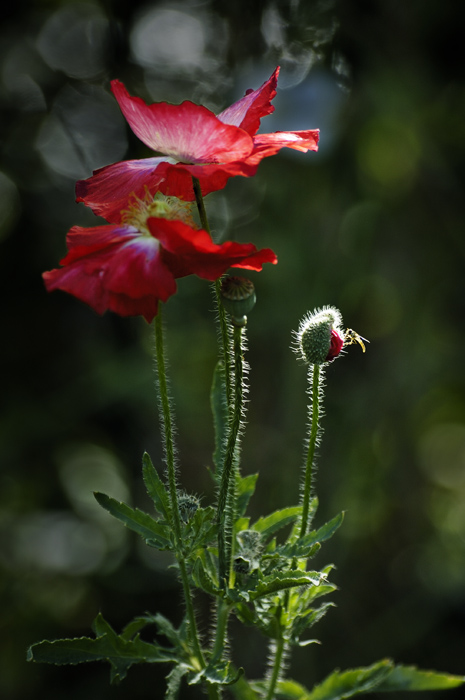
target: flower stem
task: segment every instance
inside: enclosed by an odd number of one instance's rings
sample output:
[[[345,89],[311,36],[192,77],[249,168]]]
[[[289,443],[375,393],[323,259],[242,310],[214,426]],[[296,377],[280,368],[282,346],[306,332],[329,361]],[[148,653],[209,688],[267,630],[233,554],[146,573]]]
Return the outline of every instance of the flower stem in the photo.
[[[309,374],[309,379],[311,382],[311,402],[310,406],[311,422],[310,436],[309,436],[304,485],[302,501],[302,515],[300,536],[303,537],[306,533],[308,526],[308,519],[310,498],[312,491],[313,481],[315,449],[317,442],[319,430],[320,402],[320,384],[322,384],[323,375],[319,364],[310,365]]]
[[[228,329],[225,310],[221,302],[221,284],[220,280],[216,280],[215,285],[215,296],[222,347],[221,353],[224,365],[225,371],[226,394],[228,410],[231,414],[232,400],[231,379],[230,356],[230,337]],[[203,229],[210,233],[210,229],[199,180],[193,176],[193,188],[201,224]]]
[[[207,216],[204,202],[201,190],[200,182],[197,178],[193,177],[193,186],[194,192],[199,214],[201,225],[203,229],[210,233],[210,229]]]
[[[173,435],[173,425],[171,405],[167,382],[163,327],[161,307],[155,319],[155,348],[159,393],[160,415],[163,431],[163,437],[170,504],[171,527],[173,527],[176,550],[176,555],[182,583],[193,650],[200,664],[201,668],[205,668],[206,664],[200,644],[188,576],[184,558],[182,539],[182,531],[178,503],[175,463],[175,453]]]
[[[273,666],[271,675],[269,681],[268,688],[265,700],[272,700],[275,696],[276,686],[281,674],[281,669],[285,647],[285,640],[281,637],[275,642]]]
[[[215,640],[212,651],[211,659],[211,663],[215,663],[221,659],[224,650],[227,631],[227,624],[230,611],[228,604],[221,600],[219,600],[217,609],[216,628]]]
[[[243,381],[244,368],[243,363],[242,328],[234,326],[233,334],[234,356],[234,374],[235,378],[234,395],[234,406],[231,418],[229,433],[221,476],[217,515],[218,528],[219,574],[220,585],[228,586],[232,552],[232,539],[235,511],[235,492],[236,486],[235,482],[236,472],[235,456],[243,409],[243,396],[244,392]]]

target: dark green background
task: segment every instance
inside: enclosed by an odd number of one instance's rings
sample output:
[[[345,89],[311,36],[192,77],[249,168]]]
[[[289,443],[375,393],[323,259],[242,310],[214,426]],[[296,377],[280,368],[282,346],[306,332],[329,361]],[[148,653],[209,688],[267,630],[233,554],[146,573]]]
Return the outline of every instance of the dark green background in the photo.
[[[461,4],[450,1],[244,2],[240,0],[143,4],[109,1],[105,3],[19,2],[4,12],[0,28],[0,282],[2,289],[0,464],[0,569],[1,614],[0,695],[6,700],[98,698],[163,698],[163,677],[158,668],[135,668],[121,687],[110,687],[104,665],[59,669],[25,664],[25,648],[38,639],[85,635],[99,609],[118,631],[134,614],[160,610],[178,622],[182,613],[176,580],[163,557],[148,551],[92,503],[92,489],[148,507],[139,476],[142,451],[161,463],[151,349],[151,328],[141,319],[102,318],[69,295],[45,293],[40,272],[56,267],[65,250],[65,234],[73,224],[94,225],[94,216],[74,201],[74,180],[113,160],[149,155],[126,126],[108,90],[110,78],[123,79],[130,92],[152,101],[193,99],[219,111],[267,78],[278,63],[282,68],[275,115],[262,121],[262,130],[321,128],[319,154],[281,154],[262,163],[254,180],[237,179],[206,200],[216,235],[275,249],[280,264],[253,275],[259,302],[249,319],[250,403],[244,447],[244,472],[261,471],[252,510],[256,515],[297,502],[305,427],[306,377],[290,350],[291,333],[307,310],[330,303],[340,307],[346,324],[371,340],[365,356],[357,346],[328,368],[324,437],[318,465],[319,523],[345,508],[344,526],[314,564],[335,563],[336,606],[314,631],[323,643],[296,653],[290,674],[309,687],[335,667],[367,665],[382,657],[461,674],[465,673],[465,403],[463,362],[465,93]],[[213,496],[206,466],[211,465],[212,437],[208,392],[216,355],[213,304],[207,283],[186,278],[164,309],[178,419],[182,484],[211,502]],[[238,635],[234,655],[252,677],[262,673],[267,650],[258,636],[232,627]],[[461,689],[421,697],[463,697]]]

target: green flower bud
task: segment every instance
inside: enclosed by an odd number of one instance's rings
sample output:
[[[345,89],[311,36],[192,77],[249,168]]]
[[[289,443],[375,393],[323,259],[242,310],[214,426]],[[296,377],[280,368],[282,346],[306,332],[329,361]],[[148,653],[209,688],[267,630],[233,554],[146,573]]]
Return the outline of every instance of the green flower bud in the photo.
[[[247,315],[253,308],[256,302],[256,297],[253,283],[249,279],[242,277],[234,277],[230,276],[223,278],[221,286],[221,297],[223,306],[231,315],[233,324],[240,326],[245,326],[247,321]]]
[[[344,332],[342,328],[342,317],[340,311],[334,307],[326,306],[321,309],[317,309],[312,313],[308,313],[301,322],[298,330],[295,334],[295,344],[293,348],[299,357],[307,364],[319,365],[334,360],[340,353],[344,344]]]
[[[182,522],[186,523],[193,517],[197,510],[200,504],[199,500],[196,496],[182,492],[178,497],[178,508],[180,517]]]

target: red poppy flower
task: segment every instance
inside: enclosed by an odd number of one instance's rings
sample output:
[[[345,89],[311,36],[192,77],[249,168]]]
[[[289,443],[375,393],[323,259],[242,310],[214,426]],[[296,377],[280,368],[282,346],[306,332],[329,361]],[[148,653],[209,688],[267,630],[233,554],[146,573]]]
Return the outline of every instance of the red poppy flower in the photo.
[[[118,223],[121,210],[125,208],[131,194],[141,197],[146,189],[153,195],[157,191],[189,201],[194,199],[192,176],[199,180],[203,196],[224,188],[229,178],[238,175],[249,177],[255,175],[261,159],[276,154],[283,146],[302,151],[317,150],[319,131],[315,130],[257,134],[261,118],[274,111],[271,101],[275,97],[279,67],[257,91],[247,91],[245,96],[217,116],[205,107],[186,101],[179,105],[164,103],[147,104],[140,98],[130,96],[122,83],[116,80],[112,81],[112,90],[126,119],[134,133],[150,148],[164,156],[115,163],[95,171],[93,176],[76,184],[77,201],[81,201],[112,223]]]
[[[124,221],[118,224],[103,225],[87,229],[78,226],[72,227],[67,236],[68,253],[61,263],[62,267],[42,274],[47,290],[61,289],[84,301],[100,314],[110,309],[122,316],[142,315],[149,323],[157,313],[159,300],[164,302],[177,291],[175,279],[191,274],[210,280],[218,279],[230,266],[260,271],[264,262],[277,263],[276,255],[269,249],[258,250],[253,244],[242,244],[230,241],[220,245],[214,244],[205,230],[196,230],[180,219],[173,220],[151,216],[149,207],[145,220],[139,213],[130,223]]]

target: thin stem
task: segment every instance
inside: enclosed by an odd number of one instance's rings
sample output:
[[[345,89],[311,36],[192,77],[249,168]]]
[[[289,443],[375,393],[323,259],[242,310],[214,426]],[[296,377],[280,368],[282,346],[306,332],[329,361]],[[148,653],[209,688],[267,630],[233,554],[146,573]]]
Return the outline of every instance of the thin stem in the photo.
[[[243,376],[244,370],[242,352],[242,328],[234,326],[233,336],[234,352],[235,385],[234,390],[234,406],[221,476],[217,515],[218,529],[219,565],[219,580],[227,589],[231,562],[231,544],[235,513],[235,477],[236,473],[235,462],[235,454],[243,410]]]
[[[310,371],[313,375],[311,393],[311,427],[309,439],[305,473],[305,477],[302,504],[302,516],[300,536],[303,537],[306,533],[308,525],[309,504],[313,483],[313,466],[319,426],[320,404],[320,365],[312,365]]]
[[[227,629],[227,624],[230,611],[230,607],[223,601],[219,599],[217,610],[215,642],[212,650],[211,663],[213,663],[220,660],[224,651]]]
[[[230,357],[230,336],[229,336],[225,310],[221,302],[221,284],[220,280],[216,280],[215,285],[215,295],[222,346],[221,353],[225,369],[226,394],[228,409],[231,414],[232,402],[231,378]],[[210,228],[208,220],[199,180],[193,176],[193,188],[202,228],[210,234]]]
[[[171,524],[174,530],[177,562],[178,562],[185,600],[187,617],[190,629],[194,653],[203,669],[206,665],[199,640],[191,592],[183,553],[181,521],[179,512],[175,465],[175,453],[173,435],[173,425],[171,408],[167,382],[163,327],[161,307],[155,319],[155,348],[158,379],[160,410],[160,415],[163,428],[163,438],[167,471],[168,489],[170,501],[170,508]]]
[[[276,686],[281,674],[281,667],[284,653],[285,649],[285,641],[282,637],[275,642],[274,659],[272,673],[270,678],[267,692],[265,700],[273,700],[274,696],[275,696]]]
[[[196,201],[199,213],[200,221],[203,229],[210,233],[210,229],[207,216],[204,202],[201,190],[200,182],[197,178],[193,177],[193,187]]]
[[[225,376],[225,386],[226,398],[229,415],[231,417],[233,407],[233,403],[231,379],[230,337],[225,310],[221,300],[221,280],[215,280],[215,291],[217,311],[222,345],[221,352],[221,356],[224,364]]]

